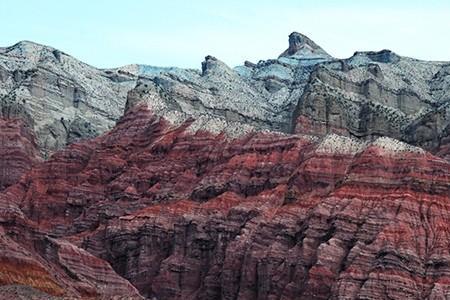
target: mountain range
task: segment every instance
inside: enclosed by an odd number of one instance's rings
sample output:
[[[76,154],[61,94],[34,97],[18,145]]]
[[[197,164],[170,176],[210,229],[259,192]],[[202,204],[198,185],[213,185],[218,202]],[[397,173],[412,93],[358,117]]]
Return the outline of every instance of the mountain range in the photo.
[[[450,294],[450,62],[433,62],[404,57],[391,51],[357,52],[348,59],[336,59],[302,33],[290,33],[288,47],[278,58],[251,62],[232,68],[208,54],[198,70],[133,64],[111,69],[97,69],[51,47],[25,41],[0,49],[0,250],[0,295],[5,299],[193,299],[446,299]]]

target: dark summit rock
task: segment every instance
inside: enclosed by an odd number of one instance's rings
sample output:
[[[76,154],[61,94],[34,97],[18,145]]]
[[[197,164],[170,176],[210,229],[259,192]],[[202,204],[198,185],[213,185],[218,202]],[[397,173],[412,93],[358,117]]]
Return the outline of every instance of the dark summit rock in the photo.
[[[367,70],[373,75],[378,78],[383,78],[382,70],[378,64],[369,64]]]
[[[251,68],[252,68],[256,66],[256,64],[249,61],[245,61],[244,64],[244,66]]]
[[[210,55],[209,55],[207,56],[206,56],[204,61],[202,63],[202,75],[206,75],[207,71],[212,68],[215,63],[217,62],[217,58],[214,57]]]
[[[306,55],[310,55],[317,54],[325,56],[330,56],[324,50],[313,41],[306,36],[298,32],[294,32],[289,35],[289,45],[288,49],[283,52],[279,57],[288,56],[293,56],[297,54]]]
[[[287,53],[288,55],[292,55],[296,53],[298,51],[305,46],[309,46],[313,49],[317,49],[321,48],[310,39],[306,36],[297,32],[294,32],[289,35],[289,48],[287,49]]]
[[[58,50],[57,51],[56,49],[52,52],[55,58],[58,62],[61,62],[62,52]]]

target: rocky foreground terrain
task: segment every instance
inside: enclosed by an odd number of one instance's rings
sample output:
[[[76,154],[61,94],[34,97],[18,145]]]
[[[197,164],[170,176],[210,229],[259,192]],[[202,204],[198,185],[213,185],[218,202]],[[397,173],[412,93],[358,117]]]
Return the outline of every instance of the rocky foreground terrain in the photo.
[[[421,299],[449,299],[450,290],[450,63],[421,61],[400,56],[388,50],[377,52],[357,52],[349,59],[336,59],[303,34],[291,33],[288,48],[277,58],[230,68],[216,58],[207,55],[200,70],[131,65],[103,71],[89,66],[58,50],[28,41],[0,49],[0,154],[0,299]]]

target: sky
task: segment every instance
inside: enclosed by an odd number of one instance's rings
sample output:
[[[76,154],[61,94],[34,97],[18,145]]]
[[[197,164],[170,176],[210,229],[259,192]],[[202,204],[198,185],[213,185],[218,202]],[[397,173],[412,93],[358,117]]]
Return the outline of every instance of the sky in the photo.
[[[398,54],[422,59],[450,61],[450,0],[430,0],[426,1],[386,0],[370,1],[358,0],[323,1],[281,0],[276,1],[254,0],[229,0],[225,1],[205,0],[140,0],[117,1],[113,0],[80,0],[76,1],[46,0],[0,0],[0,46],[9,46],[21,40],[28,40],[52,46],[96,67],[116,67],[133,63],[138,63],[159,66],[174,66],[190,68],[200,68],[201,62],[206,55],[213,55],[231,66],[241,65],[246,60],[256,62],[262,59],[275,58],[288,47],[288,35],[295,30],[308,36],[333,56],[340,58],[349,57],[356,51],[391,49]]]

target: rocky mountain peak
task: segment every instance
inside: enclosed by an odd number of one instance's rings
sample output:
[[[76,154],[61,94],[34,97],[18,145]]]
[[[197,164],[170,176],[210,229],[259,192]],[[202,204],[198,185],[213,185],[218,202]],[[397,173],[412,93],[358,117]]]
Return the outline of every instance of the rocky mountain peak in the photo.
[[[309,38],[307,36],[297,32],[292,32],[289,36],[289,45],[288,49],[283,52],[280,57],[298,56],[296,57],[319,56],[325,56],[332,57],[327,53],[322,48]]]
[[[7,58],[15,61],[15,64],[20,63],[22,68],[35,68],[39,64],[47,64],[51,66],[56,63],[61,63],[63,56],[70,57],[70,56],[63,52],[50,46],[45,45],[30,41],[26,40],[18,42],[11,46],[5,47],[0,47],[0,55],[7,57]],[[71,61],[78,62],[75,58],[71,58]]]
[[[207,55],[202,63],[202,75],[206,75],[209,69],[210,71],[216,65],[218,60],[214,57],[210,55]]]
[[[40,53],[44,50],[52,51],[55,50],[54,48],[37,43],[30,41],[24,40],[18,42],[12,46],[0,48],[0,53],[6,54],[18,57],[27,58],[32,58]]]
[[[314,49],[316,49],[321,48],[306,36],[302,34],[297,32],[294,32],[289,35],[289,44],[288,53],[292,55],[293,54],[294,54],[299,50],[306,45]]]
[[[215,57],[210,55],[207,55],[202,63],[202,76],[213,75],[220,75],[221,77],[226,76],[226,74],[233,76],[233,71],[226,64]]]
[[[18,42],[10,46],[6,47],[1,47],[4,49],[22,49],[29,48],[27,49],[36,48],[41,48],[45,47],[44,45],[31,41],[25,40],[21,40],[23,41],[18,41]]]

